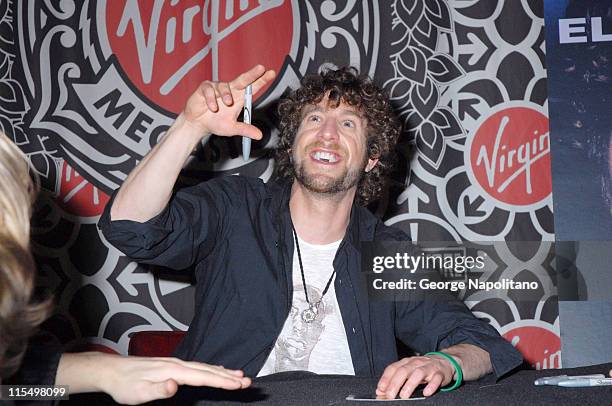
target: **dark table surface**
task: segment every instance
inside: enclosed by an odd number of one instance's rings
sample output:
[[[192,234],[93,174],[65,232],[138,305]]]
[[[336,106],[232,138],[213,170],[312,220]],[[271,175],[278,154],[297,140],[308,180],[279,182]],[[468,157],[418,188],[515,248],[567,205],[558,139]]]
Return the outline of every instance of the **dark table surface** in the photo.
[[[345,405],[350,406],[419,404],[420,405],[505,405],[612,405],[612,386],[604,387],[570,388],[551,386],[534,386],[534,380],[540,377],[566,374],[577,375],[601,373],[607,375],[612,367],[612,363],[578,368],[539,371],[523,370],[497,382],[490,376],[477,381],[465,383],[455,391],[437,394],[425,400],[375,402],[363,401],[358,402],[345,400],[348,395],[374,394],[377,379],[343,376],[319,375],[301,372],[282,373],[255,379],[250,388],[240,391],[225,391],[203,388],[181,388],[173,399],[153,403],[157,405],[223,405],[240,403],[258,405]],[[61,404],[112,404],[109,397],[98,395],[72,395],[69,401]]]

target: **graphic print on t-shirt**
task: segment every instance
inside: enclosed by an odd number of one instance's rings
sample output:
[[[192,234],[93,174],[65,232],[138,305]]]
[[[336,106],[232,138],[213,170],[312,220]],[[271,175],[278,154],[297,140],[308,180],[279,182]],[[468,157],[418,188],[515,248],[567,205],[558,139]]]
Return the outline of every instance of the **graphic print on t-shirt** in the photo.
[[[322,245],[309,244],[298,237],[301,250],[302,267],[296,251],[293,256],[292,277],[293,286],[292,305],[284,322],[283,327],[265,363],[257,375],[263,376],[279,372],[301,370],[322,374],[354,375],[352,360],[341,312],[335,293],[336,276],[334,272],[333,263],[340,241]],[[302,318],[302,313],[320,300],[323,295],[323,300],[318,306],[317,314],[313,321],[307,322]],[[307,287],[308,302],[305,295],[303,276]],[[327,293],[322,295],[327,285]],[[337,284],[341,285],[342,281],[338,279]]]
[[[297,286],[294,292],[294,297],[291,309],[287,320],[280,335],[276,341],[275,348],[276,357],[274,370],[277,372],[281,371],[296,370],[308,370],[310,358],[312,352],[316,344],[318,343],[325,328],[325,318],[333,314],[335,307],[327,305],[324,299],[319,306],[316,318],[310,323],[305,322],[302,318],[302,312],[310,307],[305,299],[304,291],[302,286]],[[315,303],[321,299],[321,292],[316,288],[307,284],[308,291],[308,295],[310,303]]]

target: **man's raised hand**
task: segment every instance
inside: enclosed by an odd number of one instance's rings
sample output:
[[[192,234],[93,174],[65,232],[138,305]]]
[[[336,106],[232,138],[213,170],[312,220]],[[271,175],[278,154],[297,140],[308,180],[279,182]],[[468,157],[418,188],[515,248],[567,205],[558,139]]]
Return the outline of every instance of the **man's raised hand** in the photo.
[[[266,69],[263,65],[257,65],[229,82],[219,82],[205,81],[200,84],[196,90],[189,98],[181,115],[187,124],[196,128],[201,135],[214,134],[221,136],[233,136],[238,135],[260,140],[263,134],[257,127],[237,121],[244,105],[244,95],[246,86],[252,84],[253,95],[255,94],[275,78],[275,71]]]

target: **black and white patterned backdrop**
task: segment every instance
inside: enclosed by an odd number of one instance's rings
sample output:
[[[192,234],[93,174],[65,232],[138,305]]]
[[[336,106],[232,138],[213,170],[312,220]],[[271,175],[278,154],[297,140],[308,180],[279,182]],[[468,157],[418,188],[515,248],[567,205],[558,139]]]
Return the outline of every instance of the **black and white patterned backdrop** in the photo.
[[[0,0],[0,127],[21,147],[40,176],[45,192],[37,205],[34,226],[35,250],[40,270],[40,283],[55,292],[58,314],[47,324],[67,345],[94,343],[125,354],[131,333],[144,330],[186,330],[194,310],[190,272],[177,275],[136,265],[111,246],[95,226],[109,195],[166,130],[197,83],[203,79],[227,80],[258,62],[278,71],[277,80],[256,99],[254,121],[265,133],[264,139],[254,144],[253,157],[245,164],[240,155],[239,141],[209,137],[194,154],[180,182],[189,184],[210,177],[239,174],[269,179],[275,166],[270,154],[277,141],[275,103],[284,91],[297,85],[304,74],[329,66],[352,65],[376,79],[389,93],[405,126],[400,146],[403,159],[386,198],[374,208],[390,224],[408,231],[416,241],[473,241],[489,247],[503,266],[503,276],[517,280],[538,280],[541,288],[529,301],[471,292],[463,297],[477,316],[486,318],[538,368],[560,366],[559,326],[555,282],[547,273],[553,230],[543,13],[543,1],[511,0],[397,0],[391,1],[205,0],[28,1]],[[531,241],[529,252],[518,252],[513,241]]]

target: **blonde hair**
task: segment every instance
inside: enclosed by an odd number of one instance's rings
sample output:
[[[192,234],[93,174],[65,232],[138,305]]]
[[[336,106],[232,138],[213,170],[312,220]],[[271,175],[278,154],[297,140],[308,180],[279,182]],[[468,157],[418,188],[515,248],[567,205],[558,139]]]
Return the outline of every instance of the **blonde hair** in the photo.
[[[46,318],[50,310],[51,301],[33,303],[31,298],[34,285],[35,265],[30,249],[30,222],[31,208],[38,188],[30,176],[28,163],[22,152],[5,134],[0,131],[0,378],[9,376],[16,371],[21,361],[29,337]]]

